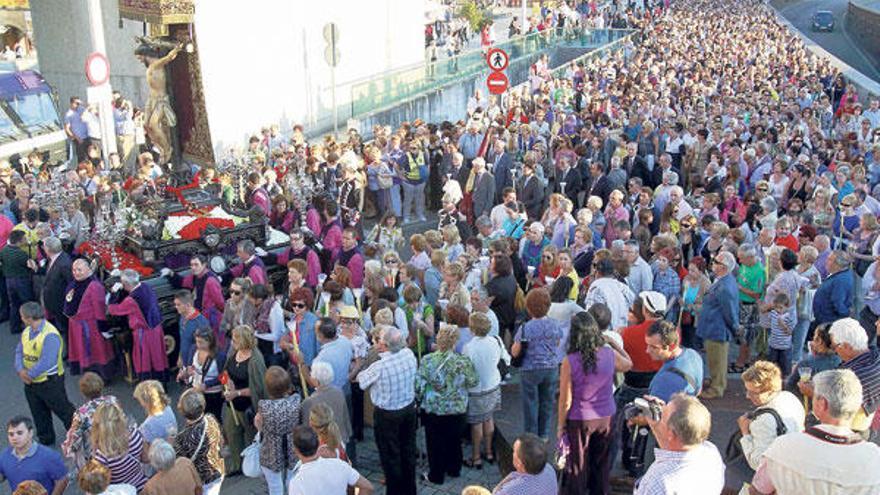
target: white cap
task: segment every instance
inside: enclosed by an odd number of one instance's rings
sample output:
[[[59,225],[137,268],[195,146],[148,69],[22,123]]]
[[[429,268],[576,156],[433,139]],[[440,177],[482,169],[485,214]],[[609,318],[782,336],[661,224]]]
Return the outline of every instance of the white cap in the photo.
[[[638,295],[642,300],[644,308],[653,314],[661,314],[666,312],[667,308],[667,302],[666,298],[663,294],[656,291],[643,291]]]

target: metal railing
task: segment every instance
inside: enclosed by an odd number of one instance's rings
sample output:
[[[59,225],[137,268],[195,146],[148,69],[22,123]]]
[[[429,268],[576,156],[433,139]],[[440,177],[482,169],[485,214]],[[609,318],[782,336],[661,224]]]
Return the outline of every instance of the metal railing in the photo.
[[[488,69],[482,50],[477,49],[455,56],[417,64],[381,74],[365,80],[351,83],[351,116],[363,115],[478,74]],[[598,48],[631,35],[636,30],[628,29],[587,29],[578,31],[560,30],[553,29],[517,37],[495,45],[507,52],[511,63],[528,56],[539,54],[558,47],[591,49]]]

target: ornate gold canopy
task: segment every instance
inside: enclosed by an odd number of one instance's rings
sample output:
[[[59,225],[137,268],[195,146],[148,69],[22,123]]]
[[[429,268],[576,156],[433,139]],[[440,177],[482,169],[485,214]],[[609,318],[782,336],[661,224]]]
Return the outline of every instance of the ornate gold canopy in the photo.
[[[181,24],[193,23],[195,0],[119,0],[119,12],[123,18],[160,25]]]

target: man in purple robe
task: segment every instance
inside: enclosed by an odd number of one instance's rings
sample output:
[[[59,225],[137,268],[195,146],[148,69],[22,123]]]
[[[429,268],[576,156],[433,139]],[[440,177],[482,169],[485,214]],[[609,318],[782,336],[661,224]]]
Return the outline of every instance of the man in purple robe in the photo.
[[[286,266],[291,261],[295,259],[301,259],[305,261],[308,267],[308,273],[306,276],[306,284],[311,287],[315,287],[318,283],[318,275],[321,271],[320,259],[317,252],[305,244],[304,240],[304,236],[301,230],[293,230],[290,234],[290,246],[275,257],[275,264]],[[271,262],[270,255],[265,259]]]
[[[194,306],[208,321],[214,332],[218,348],[226,349],[226,341],[225,334],[220,331],[220,325],[225,305],[220,279],[207,266],[207,256],[200,254],[196,254],[190,259],[191,274],[182,277],[166,267],[161,270],[162,275],[167,277],[172,286],[177,289],[184,288],[191,289],[195,292]]]
[[[252,240],[246,239],[238,242],[236,254],[241,262],[230,269],[233,277],[249,277],[254,285],[268,284],[268,279],[263,261],[257,255],[257,248]]]
[[[155,293],[151,287],[141,283],[139,273],[131,269],[122,270],[119,282],[112,287],[112,302],[107,309],[109,314],[127,317],[129,327],[133,333],[133,366],[140,380],[155,379],[162,381],[168,381],[168,368],[161,313]]]
[[[352,227],[346,227],[343,232],[342,241],[342,249],[338,258],[336,261],[337,265],[346,267],[349,271],[351,276],[350,281],[351,288],[361,288],[363,284],[364,274],[364,258],[358,247],[357,238],[357,231]]]
[[[106,379],[111,378],[115,370],[114,361],[114,351],[112,342],[104,337],[102,333],[105,329],[106,312],[105,291],[104,286],[94,274],[88,262],[81,258],[73,262],[72,267],[73,280],[68,284],[63,305],[63,313],[68,321],[68,358],[72,374],[79,374],[85,371],[95,371]]]

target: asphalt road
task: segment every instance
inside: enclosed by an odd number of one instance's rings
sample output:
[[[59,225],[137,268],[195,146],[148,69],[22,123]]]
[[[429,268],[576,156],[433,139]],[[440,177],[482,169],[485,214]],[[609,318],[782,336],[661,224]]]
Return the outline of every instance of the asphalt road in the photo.
[[[880,82],[880,68],[862,51],[854,40],[854,36],[844,30],[844,24],[848,0],[806,0],[790,4],[780,9],[780,13],[790,22],[802,32],[825,49],[849,65],[876,81]],[[835,14],[835,27],[833,32],[815,32],[811,31],[812,15],[816,10],[829,10]]]

